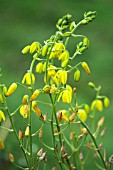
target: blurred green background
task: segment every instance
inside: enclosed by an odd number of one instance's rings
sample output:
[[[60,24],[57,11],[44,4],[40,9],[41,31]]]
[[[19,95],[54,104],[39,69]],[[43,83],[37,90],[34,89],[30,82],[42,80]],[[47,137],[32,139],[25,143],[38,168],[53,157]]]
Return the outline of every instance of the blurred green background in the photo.
[[[4,0],[0,0],[0,66],[2,70],[3,75],[0,82],[4,83],[8,85],[15,81],[21,82],[23,75],[29,67],[29,64],[31,60],[31,56],[24,56],[20,53],[22,49],[25,45],[30,44],[34,41],[38,41],[43,44],[43,41],[49,38],[56,30],[55,25],[58,19],[64,15],[68,13],[72,14],[73,18],[77,23],[82,19],[84,12],[91,10],[93,11],[97,11],[97,15],[96,19],[92,22],[85,26],[81,26],[76,33],[84,34],[89,38],[90,42],[90,47],[83,56],[80,56],[82,61],[87,61],[91,68],[91,75],[87,76],[83,71],[81,81],[72,85],[77,87],[78,99],[79,103],[92,100],[94,96],[93,90],[88,87],[88,82],[93,81],[97,85],[102,85],[102,93],[108,96],[111,101],[111,105],[109,109],[105,109],[103,113],[99,113],[98,117],[104,116],[106,117],[105,124],[107,128],[107,132],[104,141],[105,147],[107,151],[107,160],[113,152],[112,142],[113,142],[112,128],[113,116],[112,112],[113,108],[113,97],[112,93],[113,83],[112,77],[113,71],[113,49],[112,45],[113,39],[113,11],[112,9],[113,5],[113,1],[109,0],[80,0],[49,0],[45,1],[37,0],[29,0],[25,1],[19,0],[13,0],[9,1]],[[4,159],[7,159],[8,155],[6,152],[9,150],[13,151],[16,150],[16,157],[19,157],[19,150],[14,148],[16,148],[17,144],[13,139],[13,136],[8,136],[5,141],[6,147],[4,152],[0,153]],[[9,99],[9,105],[11,108],[11,110],[15,109],[21,102],[22,97],[25,92],[20,89],[12,96],[13,102]],[[20,125],[22,120],[22,119],[17,116],[15,122],[18,129]],[[94,163],[92,167],[89,160],[89,164],[87,165],[87,169],[91,168],[95,169]],[[76,42],[73,42],[70,46],[71,49],[75,48]],[[37,127],[38,118],[35,122]],[[47,168],[51,170],[51,166]],[[48,110],[45,108],[45,112]],[[49,132],[47,136],[50,136]],[[9,168],[13,170],[13,167]],[[39,84],[40,86],[40,79]]]

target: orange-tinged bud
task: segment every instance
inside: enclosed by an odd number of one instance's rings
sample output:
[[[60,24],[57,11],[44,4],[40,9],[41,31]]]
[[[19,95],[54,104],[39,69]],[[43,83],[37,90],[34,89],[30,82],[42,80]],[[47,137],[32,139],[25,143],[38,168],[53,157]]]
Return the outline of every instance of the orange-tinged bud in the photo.
[[[27,104],[29,97],[28,95],[24,95],[22,100],[22,104]]]
[[[78,82],[80,78],[80,70],[77,69],[74,74],[74,80]]]
[[[41,62],[37,64],[36,67],[36,73],[42,73],[43,71],[43,63]]]
[[[3,142],[1,138],[0,139],[0,150],[3,150],[5,147]]]
[[[20,128],[19,133],[19,139],[22,140],[24,136],[24,133]]]
[[[9,160],[12,164],[14,161],[14,157],[10,151],[9,152]]]
[[[74,123],[73,122],[76,116],[76,113],[75,112],[71,114],[69,118],[70,123]]]
[[[24,47],[22,51],[23,55],[24,54],[28,53],[30,49],[30,45],[29,45],[25,47]]]
[[[41,117],[42,114],[39,108],[37,107],[39,106],[36,106],[35,111],[37,115]]]
[[[33,101],[35,98],[36,100],[36,98],[40,93],[40,92],[37,88],[32,95],[30,99],[30,101]]]
[[[50,91],[51,87],[49,85],[45,85],[43,88],[43,92],[46,93],[50,93]]]
[[[110,102],[109,98],[105,97],[104,100],[104,105],[107,109],[108,106],[109,108]]]
[[[17,88],[17,84],[16,83],[12,83],[8,90],[6,94],[6,96],[10,96],[12,93],[13,95],[13,93]]]
[[[84,69],[89,76],[90,73],[90,69],[87,63],[86,62],[82,62],[82,64],[81,64]]]

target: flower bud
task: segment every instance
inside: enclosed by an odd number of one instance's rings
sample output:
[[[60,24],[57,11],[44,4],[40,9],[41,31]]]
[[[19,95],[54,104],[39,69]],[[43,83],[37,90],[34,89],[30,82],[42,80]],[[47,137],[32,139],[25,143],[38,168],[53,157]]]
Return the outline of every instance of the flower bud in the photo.
[[[5,104],[6,100],[4,95],[2,94],[0,94],[0,102],[3,104]]]
[[[30,85],[35,83],[35,77],[33,73],[32,74],[29,72],[25,74],[22,80],[22,84],[26,83],[26,84]]]
[[[25,136],[29,136],[29,126],[27,126],[25,132]]]
[[[32,95],[30,99],[30,101],[34,101],[32,100],[36,99],[37,95],[38,96],[40,92],[37,88]]]
[[[87,119],[87,114],[85,110],[83,109],[78,109],[78,113],[77,114],[82,121],[85,122]]]
[[[86,62],[82,62],[82,64],[81,64],[84,69],[89,76],[90,73],[90,69],[87,63]]]
[[[74,74],[74,80],[78,82],[80,78],[80,70],[77,69]]]
[[[95,110],[102,111],[103,109],[103,105],[101,100],[98,99],[94,100],[91,104],[91,110],[97,109]]]
[[[48,45],[44,45],[42,49],[42,56],[46,56],[48,51]]]
[[[37,64],[36,67],[36,73],[42,73],[43,71],[43,63],[41,62]]]
[[[51,87],[49,85],[45,85],[43,88],[43,92],[46,93],[50,93],[50,91]]]
[[[71,23],[69,27],[69,30],[72,31],[75,27],[76,25],[74,21],[72,22]]]
[[[104,100],[104,105],[107,109],[108,106],[109,108],[110,102],[109,98],[105,97]]]
[[[6,97],[7,90],[7,87],[5,86],[3,86],[3,92]]]
[[[87,114],[91,113],[90,112],[90,108],[88,104],[85,104],[84,108]]]
[[[24,136],[24,133],[21,129],[20,127],[19,134],[19,139],[22,140]]]
[[[89,42],[88,38],[85,37],[83,40],[83,44],[88,48],[89,48]]]
[[[29,114],[29,109],[28,104],[24,104],[26,105],[22,105],[20,108],[20,114],[24,117],[22,118],[27,118]]]
[[[40,157],[42,156],[43,150],[45,148],[41,148],[37,153],[37,156]]]
[[[62,61],[61,66],[61,67],[65,68],[63,67],[66,67],[69,61],[68,59],[64,59],[66,60]]]
[[[71,114],[69,118],[70,123],[74,123],[73,122],[76,116],[76,113],[75,112]]]
[[[59,70],[57,73],[59,81],[63,84],[66,84],[67,80],[67,72],[64,70]]]
[[[42,128],[39,130],[39,138],[42,138],[43,131]]]
[[[29,45],[25,47],[24,47],[22,51],[23,55],[24,54],[28,53],[30,49],[30,45]]]
[[[4,122],[6,119],[4,113],[3,114],[2,110],[0,110],[0,123],[3,119]]]
[[[10,151],[9,152],[9,160],[12,164],[14,161],[14,157]]]
[[[93,82],[89,82],[88,84],[90,87],[94,89],[95,88],[95,84]]]
[[[28,95],[24,95],[22,100],[22,104],[27,104],[29,97]]]
[[[73,140],[75,136],[75,132],[73,130],[70,134],[70,140]]]
[[[40,44],[37,42],[33,42],[30,47],[30,53],[32,54],[36,51],[38,51],[39,53],[40,49]]]
[[[6,96],[10,96],[12,93],[13,95],[13,93],[17,88],[17,84],[16,83],[12,83],[8,90],[6,94]]]
[[[98,127],[101,127],[103,125],[105,118],[103,116],[98,122]]]
[[[66,32],[62,35],[64,35],[64,37],[70,37],[72,33],[70,32]]]
[[[0,150],[3,150],[5,147],[3,142],[1,138],[0,139]]]

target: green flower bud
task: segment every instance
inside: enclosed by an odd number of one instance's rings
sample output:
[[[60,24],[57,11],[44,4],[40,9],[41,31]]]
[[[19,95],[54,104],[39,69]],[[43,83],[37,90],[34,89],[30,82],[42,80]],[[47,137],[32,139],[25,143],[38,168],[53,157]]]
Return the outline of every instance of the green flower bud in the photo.
[[[88,84],[90,87],[94,89],[95,88],[95,84],[93,82],[89,82]]]
[[[74,74],[74,80],[78,82],[80,78],[80,70],[76,70]]]
[[[65,31],[64,36],[67,37],[71,36],[72,33],[70,32],[66,32]]]
[[[89,42],[88,38],[85,37],[83,40],[83,44],[88,48],[89,48]]]
[[[7,91],[7,87],[5,86],[4,85],[3,90],[4,95],[6,95]]]
[[[43,92],[46,93],[50,93],[50,91],[51,87],[49,85],[45,85],[43,88]]]
[[[75,22],[74,21],[72,22],[71,23],[69,27],[69,30],[72,31],[76,26]]]
[[[0,101],[2,104],[6,104],[5,103],[6,100],[4,95],[2,94],[0,94]]]
[[[30,49],[30,45],[29,45],[25,47],[24,47],[22,51],[23,55],[24,54],[28,53]]]
[[[60,18],[57,23],[58,26],[61,26],[63,20],[64,19]]]

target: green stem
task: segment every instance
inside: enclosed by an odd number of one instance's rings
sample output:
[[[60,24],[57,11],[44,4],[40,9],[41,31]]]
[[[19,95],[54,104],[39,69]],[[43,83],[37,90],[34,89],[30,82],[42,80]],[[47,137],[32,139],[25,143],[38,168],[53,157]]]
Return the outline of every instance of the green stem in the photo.
[[[17,133],[15,127],[13,123],[12,118],[10,114],[10,112],[8,108],[7,103],[6,106],[5,110],[7,111],[10,121],[12,128],[16,137],[20,147],[24,155],[26,162],[26,163],[29,168],[29,165],[25,151],[21,143],[21,141],[20,141]]]
[[[106,170],[107,170],[105,162],[101,153],[99,149],[95,139],[92,133],[85,123],[80,120],[82,125],[86,128],[89,134],[92,139],[96,149],[98,153],[98,155],[99,155],[105,169]]]

